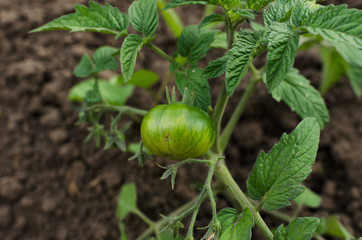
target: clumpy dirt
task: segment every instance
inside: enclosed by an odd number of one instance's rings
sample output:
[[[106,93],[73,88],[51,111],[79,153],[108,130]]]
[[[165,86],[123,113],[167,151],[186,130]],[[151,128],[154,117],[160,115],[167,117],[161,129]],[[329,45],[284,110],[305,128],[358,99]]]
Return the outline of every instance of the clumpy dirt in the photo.
[[[198,191],[195,183],[203,182],[207,170],[202,165],[186,166],[180,169],[174,191],[170,191],[170,183],[159,179],[163,172],[151,161],[147,161],[143,168],[138,167],[137,163],[128,161],[129,155],[114,149],[104,151],[96,147],[93,141],[83,143],[87,133],[87,125],[75,126],[77,115],[67,97],[68,90],[79,81],[72,74],[72,70],[84,53],[91,55],[96,48],[102,45],[120,46],[120,42],[111,36],[92,33],[79,33],[53,32],[29,34],[28,31],[63,14],[72,12],[74,4],[86,4],[85,0],[27,0],[1,0],[0,5],[0,70],[1,74],[0,91],[0,240],[29,239],[120,239],[115,211],[119,189],[125,183],[136,182],[139,207],[152,219],[159,219],[159,213],[167,214],[196,195]],[[322,207],[316,210],[305,209],[301,215],[322,216],[338,214],[350,232],[358,236],[362,236],[362,177],[362,122],[361,101],[354,94],[345,78],[324,97],[330,112],[331,120],[322,133],[319,152],[312,173],[304,183],[323,197]],[[227,162],[238,183],[245,189],[245,181],[260,149],[268,151],[284,132],[290,132],[301,120],[284,105],[276,102],[268,95],[264,86],[259,85],[251,99],[226,151]],[[294,65],[317,87],[321,75],[321,64],[316,50],[299,53]],[[164,77],[168,65],[149,50],[142,50],[137,66],[155,71]],[[162,20],[156,44],[170,54],[176,49]],[[148,108],[152,107],[152,97],[138,89],[128,103],[136,107]],[[132,240],[147,227],[137,218],[129,215],[126,219],[128,234]],[[245,87],[245,81],[230,101],[225,117],[229,117]],[[139,124],[135,122],[127,135],[127,141],[132,142],[139,141]],[[190,7],[178,10],[188,23],[197,23],[199,14],[189,14]],[[206,226],[211,216],[209,206],[205,206],[201,211],[198,226]],[[132,0],[121,1],[111,0],[111,4],[125,12]],[[222,79],[210,80],[214,101]],[[220,196],[217,208],[227,207],[228,202]],[[349,2],[350,7],[362,8],[361,3],[357,0]],[[207,59],[214,59],[221,51],[211,51]],[[269,224],[274,227],[279,222],[266,215]],[[263,239],[256,230],[256,239]],[[348,1],[334,1],[339,3]]]

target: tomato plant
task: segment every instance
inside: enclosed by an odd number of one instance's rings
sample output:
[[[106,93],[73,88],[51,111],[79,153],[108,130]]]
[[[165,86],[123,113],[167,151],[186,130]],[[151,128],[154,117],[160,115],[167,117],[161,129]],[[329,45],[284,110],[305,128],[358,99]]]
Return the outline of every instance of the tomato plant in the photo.
[[[181,160],[198,157],[204,154],[212,145],[215,139],[216,131],[213,121],[207,114],[198,108],[181,103],[174,103],[169,105],[159,105],[150,110],[144,118],[143,118],[141,126],[141,134],[143,142],[149,151],[154,154],[176,160]]]
[[[75,13],[63,16],[34,30],[34,32],[53,30],[88,31],[112,34],[117,38],[124,37],[122,45],[117,48],[106,46],[97,49],[92,58],[85,54],[74,71],[76,76],[91,78],[71,89],[70,99],[83,102],[79,108],[81,120],[92,124],[90,137],[95,137],[98,144],[103,136],[108,147],[117,146],[123,151],[131,149],[131,143],[126,148],[125,135],[130,123],[119,128],[120,119],[126,114],[137,122],[143,117],[141,128],[142,142],[137,146],[138,150],[132,158],[137,158],[141,164],[153,154],[179,161],[175,164],[164,167],[165,171],[161,179],[170,177],[173,188],[178,168],[187,163],[200,163],[208,166],[208,173],[199,195],[173,213],[157,221],[152,221],[137,208],[135,184],[126,184],[121,191],[117,210],[122,238],[127,239],[123,219],[130,213],[137,215],[149,225],[148,229],[139,236],[139,240],[153,236],[157,239],[194,239],[195,224],[200,206],[207,198],[210,203],[212,216],[202,239],[251,239],[252,229],[256,224],[267,240],[298,239],[324,239],[323,234],[353,238],[335,218],[297,217],[301,207],[291,216],[273,212],[288,206],[294,201],[301,206],[318,207],[320,203],[319,196],[300,184],[309,174],[317,154],[320,132],[329,121],[329,114],[322,95],[337,83],[342,74],[347,75],[356,94],[362,96],[362,11],[348,8],[344,5],[333,5],[323,6],[312,0],[247,0],[203,0],[199,1],[173,0],[166,2],[162,0],[135,0],[126,13],[108,4],[103,6],[90,0],[88,8],[82,5],[75,5]],[[230,173],[224,153],[229,141],[250,97],[259,84],[265,84],[268,91],[276,101],[282,101],[303,119],[291,133],[282,135],[281,140],[267,153],[261,150],[246,182],[247,195],[243,192]],[[321,51],[323,71],[319,92],[293,65],[297,51],[315,47]],[[169,70],[155,94],[152,87],[159,79],[145,69],[134,72],[138,54],[145,46],[169,62]],[[148,90],[157,103],[165,90],[169,105],[158,105],[149,111],[126,105],[127,97],[131,95],[135,87],[140,87]],[[177,40],[177,50],[169,55],[153,43],[159,22],[159,10]],[[171,8],[194,4],[207,5],[204,16],[199,25],[190,25],[183,27],[176,13]],[[234,106],[232,115],[222,123],[226,106],[242,81],[248,81],[238,104]],[[290,224],[285,227],[282,223],[273,233],[261,215],[261,211],[280,218]],[[212,61],[203,69],[199,63],[212,47],[224,49],[224,55]],[[221,76],[225,76],[225,82],[217,92],[217,101],[212,105],[209,80]],[[217,212],[217,194],[222,194],[237,205]],[[98,78],[98,72],[119,69],[115,57],[119,58],[122,73],[107,80]],[[182,103],[177,103],[174,87],[171,100],[166,87],[173,78],[178,91],[183,97]],[[100,123],[103,115],[108,112],[115,112],[108,130]],[[182,222],[187,215],[191,215],[185,237],[179,236],[179,228],[183,227]],[[266,53],[266,66],[253,66],[254,58],[262,57],[262,53]],[[263,13],[264,25],[254,22],[256,15]],[[130,23],[135,31],[129,32]]]

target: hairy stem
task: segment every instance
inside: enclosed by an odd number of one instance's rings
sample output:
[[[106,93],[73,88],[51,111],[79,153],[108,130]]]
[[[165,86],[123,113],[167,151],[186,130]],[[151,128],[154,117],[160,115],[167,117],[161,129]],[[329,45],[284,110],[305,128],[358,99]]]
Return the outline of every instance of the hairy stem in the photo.
[[[141,109],[134,108],[129,106],[118,106],[103,104],[95,104],[97,105],[93,105],[88,109],[91,110],[100,109],[105,110],[116,111],[127,114],[135,114],[143,116],[147,114],[148,111]]]
[[[225,128],[220,137],[219,143],[221,152],[225,152],[224,151],[231,136],[236,126],[238,121],[244,110],[249,100],[257,85],[262,79],[262,74],[261,74],[254,68],[251,72],[256,72],[251,79],[240,101],[234,111]]]
[[[149,43],[145,45],[147,46],[151,49],[157,54],[168,61],[172,63],[176,62],[175,61],[174,58],[166,53],[161,49],[159,48],[155,45],[151,43]]]
[[[236,200],[244,210],[244,208],[249,208],[251,212],[252,211],[254,218],[254,220],[256,224],[265,237],[269,240],[273,240],[273,235],[272,233],[262,218],[259,212],[255,211],[254,207],[249,201],[245,195],[239,187],[233,178],[228,169],[223,161],[220,161],[218,165],[215,170],[216,177],[217,177],[220,182],[224,184],[227,188],[229,188]]]

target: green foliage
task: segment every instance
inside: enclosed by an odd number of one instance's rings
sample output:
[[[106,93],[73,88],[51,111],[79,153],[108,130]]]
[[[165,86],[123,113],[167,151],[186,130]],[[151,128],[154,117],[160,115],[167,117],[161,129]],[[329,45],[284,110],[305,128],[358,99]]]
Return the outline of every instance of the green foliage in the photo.
[[[104,7],[96,2],[90,1],[89,4],[89,8],[83,5],[74,5],[75,13],[63,16],[56,19],[42,26],[31,31],[31,32],[35,32],[55,30],[68,30],[72,32],[85,31],[101,32],[102,33],[115,34],[117,38],[126,34],[129,25],[129,21],[127,16],[125,13],[121,13],[118,9],[108,4],[107,3]]]
[[[121,61],[121,68],[125,82],[127,83],[130,79],[133,74],[136,61],[137,55],[139,51],[142,47],[143,45],[143,41],[141,37],[137,35],[133,34],[129,34],[125,39],[122,45],[121,50],[120,63]]]
[[[323,99],[318,91],[314,87],[310,85],[309,81],[303,76],[299,74],[297,69],[291,69],[286,76],[279,85],[272,92],[272,97],[278,101],[282,100],[294,111],[302,118],[315,117],[321,129],[323,129],[325,123],[329,123],[329,115],[328,110]]]
[[[296,2],[296,0],[277,0],[275,4],[270,4],[268,10],[269,11],[264,11],[264,22],[267,27],[271,27],[275,22],[282,22],[286,21],[290,17],[292,9],[293,9]]]
[[[226,87],[228,95],[231,96],[246,74],[250,64],[255,56],[256,51],[259,47],[261,43],[262,37],[262,32],[257,32],[257,33],[246,31],[241,31],[238,36],[238,39],[228,53],[228,57],[225,77],[226,79]]]
[[[98,81],[99,87],[99,91],[103,101],[111,105],[121,106],[125,105],[128,98],[133,92],[134,88],[132,85],[128,86],[124,86],[116,87],[108,82],[109,81],[99,79]],[[68,99],[72,101],[82,101],[85,99],[87,92],[93,89],[95,83],[95,79],[89,79],[79,83],[72,87],[68,95]]]
[[[113,77],[109,80],[111,84],[116,85],[125,85],[125,84],[129,85],[133,85],[139,87],[145,88],[146,89],[150,89],[152,85],[159,81],[159,76],[155,73],[151,71],[145,69],[141,69],[133,73],[130,79],[126,84],[124,78],[122,75],[117,75]]]
[[[137,209],[137,202],[136,185],[133,183],[127,183],[129,184],[124,184],[121,189],[118,199],[117,208],[117,216],[119,220],[123,220],[129,213]]]
[[[321,58],[323,66],[322,79],[321,78],[320,91],[323,96],[331,87],[332,87],[337,83],[339,82],[341,77],[344,73],[343,60],[339,54],[332,48],[321,46],[320,48]]]
[[[251,239],[252,234],[251,230],[254,225],[252,212],[247,208],[244,209],[243,213],[239,214],[235,209],[231,208],[224,208],[216,215],[221,224],[221,233],[218,239],[221,240],[247,240]]]
[[[202,4],[204,5],[210,3],[215,3],[218,1],[214,0],[170,0],[172,1],[168,2],[164,8],[164,10],[166,10],[170,8],[173,8],[186,5],[195,4]]]
[[[315,1],[298,1],[296,5],[295,5],[293,9],[290,17],[290,21],[291,25],[295,27],[299,27],[303,25],[305,20],[316,10],[316,6],[320,6],[315,4]]]
[[[297,126],[291,134],[283,134],[280,140],[267,155],[264,151],[260,152],[254,167],[247,181],[247,189],[249,194],[253,199],[258,200],[262,199],[262,204],[266,210],[276,210],[286,206],[290,205],[290,201],[302,193],[305,188],[299,184],[308,176],[311,171],[311,167],[315,160],[319,141],[320,129],[317,121],[313,118],[306,118]]]
[[[83,55],[83,56],[80,62],[76,67],[73,72],[77,77],[88,77],[99,72],[109,70],[116,70],[118,69],[118,65],[114,57],[115,55],[119,54],[120,50],[118,48],[114,48],[109,46],[102,46],[96,50],[93,56],[93,62],[92,60],[87,54]]]
[[[205,27],[206,26],[211,23],[218,22],[224,22],[225,20],[225,16],[218,14],[212,14],[207,16],[201,21],[200,25],[199,23],[199,28]]]
[[[307,18],[303,26],[307,30],[311,33],[316,35],[320,35],[327,41],[334,43],[344,43],[352,45],[358,49],[362,49],[362,11],[355,9],[347,9],[347,5],[340,5],[336,6],[332,5],[328,5],[330,6],[323,7],[317,10]]]
[[[295,31],[288,25],[284,23],[274,23],[270,28],[268,40],[268,45],[266,77],[266,81],[269,92],[272,92],[282,81],[289,70],[292,66],[295,58],[298,46],[299,38],[299,33]]]
[[[304,192],[294,199],[295,202],[299,205],[305,205],[311,208],[317,208],[321,205],[322,199],[320,196],[311,190],[307,188],[306,188]]]
[[[270,3],[274,1],[275,0],[248,0],[247,2],[247,6],[249,9],[256,10],[260,10],[266,6]]]
[[[208,108],[211,104],[210,87],[208,82],[206,78],[202,75],[203,69],[198,67],[193,67],[183,72],[179,71],[175,73],[175,79],[177,87],[182,94],[183,94],[185,87],[194,94],[195,98],[194,102],[194,106],[199,108],[206,112],[208,111]]]
[[[207,78],[214,78],[218,77],[224,73],[226,69],[228,58],[228,56],[226,55],[222,57],[212,61],[210,61],[209,65],[205,68],[202,74],[204,76]]]
[[[340,220],[338,216],[331,216],[327,217],[322,217],[320,221],[320,223],[317,229],[317,233],[324,234],[344,239],[352,239],[352,235],[348,231],[343,225]]]
[[[164,18],[166,23],[172,32],[174,36],[174,37],[179,38],[181,34],[183,27],[183,25],[179,16],[173,9],[162,10],[166,5],[166,1],[164,0],[158,0],[157,3],[158,8],[161,12],[162,17]]]
[[[217,31],[214,30],[204,29],[197,28],[199,27],[195,25],[189,25],[183,29],[183,30],[178,42],[178,53],[183,57],[187,58],[186,64],[192,66],[196,66],[199,60],[203,59],[206,55],[206,54],[210,49],[210,45],[214,40]]]
[[[312,239],[314,233],[319,223],[319,219],[318,218],[310,217],[305,217],[303,218],[297,218],[292,221],[287,227],[280,225],[276,231],[274,236],[274,240],[308,240]]]
[[[157,4],[157,0],[137,0],[133,2],[129,8],[128,12],[130,21],[134,29],[139,32],[145,37],[149,37],[153,36],[158,26],[158,17]]]

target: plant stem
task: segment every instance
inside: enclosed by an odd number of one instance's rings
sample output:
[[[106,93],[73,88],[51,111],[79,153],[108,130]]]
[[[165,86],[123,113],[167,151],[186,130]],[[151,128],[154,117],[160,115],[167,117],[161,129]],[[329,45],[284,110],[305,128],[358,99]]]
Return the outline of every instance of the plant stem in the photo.
[[[155,97],[155,101],[154,105],[157,105],[159,103],[166,86],[172,77],[173,75],[174,74],[169,71],[168,70],[165,77],[164,77],[160,87]]]
[[[147,114],[148,111],[131,107],[129,106],[118,106],[103,104],[97,104],[92,106],[88,109],[101,109],[105,110],[116,111],[121,112],[127,114],[135,114],[143,116]]]
[[[176,62],[175,61],[174,58],[166,53],[161,49],[159,48],[155,45],[151,43],[149,43],[145,45],[148,46],[150,48],[157,54],[168,61],[172,63]]]
[[[215,170],[216,177],[217,177],[220,182],[224,184],[227,188],[229,188],[236,200],[244,210],[244,208],[249,208],[249,210],[253,213],[254,219],[254,220],[256,224],[263,234],[268,240],[272,240],[273,239],[273,235],[272,233],[262,218],[259,212],[255,211],[254,207],[249,201],[245,195],[239,187],[233,178],[228,169],[223,161],[220,161],[218,165]]]
[[[237,124],[237,123],[245,108],[247,103],[251,96],[257,85],[261,80],[262,79],[260,75],[261,74],[255,74],[251,79],[240,101],[234,111],[225,128],[220,137],[219,143],[221,152],[224,152],[226,146]]]
[[[229,97],[226,90],[226,86],[227,85],[223,84],[216,103],[213,115],[213,117],[216,127],[216,137],[215,142],[213,146],[213,151],[220,155],[221,155],[222,151],[221,152],[219,141],[220,134],[221,122]],[[227,37],[228,49],[231,49],[233,44],[234,38],[235,29],[234,29],[230,20],[226,13],[225,15],[227,31]]]
[[[156,230],[157,229],[159,229],[166,224],[167,224],[167,221],[164,219],[160,219],[160,220],[154,223],[152,227],[151,226],[136,239],[139,240],[143,240],[152,235]],[[190,208],[194,205],[198,198],[199,197],[196,197],[194,198],[177,209],[168,215],[168,217],[174,217],[185,211]]]
[[[143,213],[139,210],[137,209],[133,209],[131,212],[137,216],[148,225],[151,227],[155,225],[155,222],[150,219]]]

